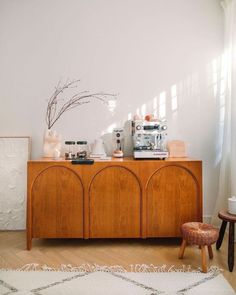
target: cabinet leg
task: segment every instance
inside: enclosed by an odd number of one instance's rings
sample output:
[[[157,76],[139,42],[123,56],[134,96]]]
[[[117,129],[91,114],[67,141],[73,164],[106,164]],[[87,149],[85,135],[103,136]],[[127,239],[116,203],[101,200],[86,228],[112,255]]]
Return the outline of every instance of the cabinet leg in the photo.
[[[227,221],[224,221],[223,219],[221,226],[219,234],[219,237],[216,243],[216,248],[217,250],[220,249],[224,236],[226,227],[227,225]]]
[[[202,272],[207,273],[207,267],[206,252],[206,246],[201,246],[201,251],[202,265]]]
[[[229,234],[228,251],[228,263],[229,271],[232,272],[234,267],[234,223],[232,222],[230,222],[229,227]]]
[[[179,259],[183,259],[184,254],[186,246],[186,240],[183,239],[180,249],[179,254]]]
[[[31,250],[32,246],[32,238],[31,237],[27,237],[27,250]]]
[[[213,254],[212,247],[210,244],[208,247],[208,252],[210,260],[211,259],[213,259]]]

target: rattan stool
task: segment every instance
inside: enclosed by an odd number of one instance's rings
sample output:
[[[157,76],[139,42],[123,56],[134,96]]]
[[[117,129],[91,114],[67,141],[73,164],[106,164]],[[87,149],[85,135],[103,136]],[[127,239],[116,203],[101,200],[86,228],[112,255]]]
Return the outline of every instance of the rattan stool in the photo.
[[[198,245],[200,249],[201,247],[202,267],[202,272],[206,273],[207,272],[206,251],[206,245],[208,248],[209,258],[211,259],[213,258],[213,254],[211,245],[215,243],[218,239],[219,233],[218,229],[217,229],[211,225],[203,223],[197,222],[190,222],[182,225],[181,228],[183,239],[179,254],[179,259],[182,259],[184,255],[185,248],[187,244],[194,245]]]

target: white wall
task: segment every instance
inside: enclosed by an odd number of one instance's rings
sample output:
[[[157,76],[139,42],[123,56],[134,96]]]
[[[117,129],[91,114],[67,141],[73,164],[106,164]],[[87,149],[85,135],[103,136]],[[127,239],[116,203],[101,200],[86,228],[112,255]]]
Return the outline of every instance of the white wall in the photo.
[[[218,174],[217,157],[220,149],[218,132],[220,87],[219,65],[223,41],[223,14],[218,0],[67,0],[0,0],[0,135],[30,135],[32,139],[33,158],[41,157],[43,132],[45,128],[45,118],[46,102],[60,78],[82,78],[81,89],[119,93],[116,110],[112,113],[103,105],[96,103],[83,106],[68,113],[55,125],[55,129],[62,134],[64,139],[86,139],[92,141],[108,130],[111,125],[122,125],[130,115],[138,112],[161,112],[167,117],[169,138],[182,139],[188,142],[190,156],[204,160],[204,214],[211,215],[216,195]],[[165,111],[159,104],[165,100]],[[171,103],[177,100],[177,110]]]

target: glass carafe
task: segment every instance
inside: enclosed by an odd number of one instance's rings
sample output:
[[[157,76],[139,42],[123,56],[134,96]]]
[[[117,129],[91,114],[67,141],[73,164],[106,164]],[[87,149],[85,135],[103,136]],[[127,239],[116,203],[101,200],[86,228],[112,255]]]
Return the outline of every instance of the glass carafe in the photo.
[[[71,160],[75,158],[75,154],[74,149],[75,145],[75,141],[65,141],[66,148],[65,157],[66,160]]]
[[[77,141],[77,158],[82,159],[84,159],[88,157],[89,155],[89,150],[88,146],[87,141]]]

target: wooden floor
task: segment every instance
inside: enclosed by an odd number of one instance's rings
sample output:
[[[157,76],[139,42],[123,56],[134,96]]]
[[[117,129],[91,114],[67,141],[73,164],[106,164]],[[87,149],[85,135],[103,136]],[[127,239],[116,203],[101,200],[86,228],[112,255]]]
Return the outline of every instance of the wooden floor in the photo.
[[[183,264],[190,265],[194,268],[199,268],[201,261],[200,250],[194,246],[186,248],[185,256],[183,260],[178,259],[178,252],[180,243],[180,239],[158,239],[136,240],[132,239],[124,240],[103,240],[55,239],[42,240],[34,239],[31,252],[26,250],[25,231],[14,231],[0,232],[0,268],[10,268],[15,269],[21,267],[26,264],[31,263],[46,264],[52,267],[58,267],[62,264],[70,264],[75,266],[85,263],[104,265],[120,265],[126,268],[131,264],[150,264],[161,265],[165,264],[169,266],[174,265],[177,267]],[[216,251],[213,246],[214,259],[210,261],[210,265],[215,265],[223,269],[223,274],[236,291],[236,262],[234,272],[230,273],[227,266],[227,239],[226,235],[220,251]]]

